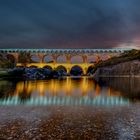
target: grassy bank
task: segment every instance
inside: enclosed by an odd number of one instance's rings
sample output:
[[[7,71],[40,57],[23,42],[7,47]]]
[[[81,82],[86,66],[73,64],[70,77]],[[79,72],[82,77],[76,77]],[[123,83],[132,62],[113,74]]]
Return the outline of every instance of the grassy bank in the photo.
[[[7,70],[4,70],[0,71],[0,78],[9,77],[10,75]]]

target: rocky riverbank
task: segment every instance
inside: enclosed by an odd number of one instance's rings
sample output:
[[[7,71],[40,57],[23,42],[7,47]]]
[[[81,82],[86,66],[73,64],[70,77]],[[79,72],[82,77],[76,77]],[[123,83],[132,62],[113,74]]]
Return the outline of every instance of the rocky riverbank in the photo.
[[[95,69],[93,71],[94,75],[96,78],[99,77],[123,77],[136,76],[140,76],[140,50],[130,50],[132,51],[123,54],[117,57],[113,57],[105,61],[102,61],[95,65]]]
[[[130,106],[108,107],[100,107],[78,106],[72,107],[74,106],[65,107],[61,106],[45,107],[30,107],[22,106],[0,107],[0,139],[5,140],[26,140],[57,140],[55,139],[64,140],[64,139],[71,140],[92,140],[90,139],[99,140],[129,140],[140,139],[140,111],[139,104],[135,104]]]
[[[132,61],[124,62],[114,65],[107,66],[101,67],[99,67],[96,71],[94,75],[95,77],[99,77],[97,76],[102,77],[100,76],[104,77],[106,76],[107,77],[111,77],[115,76],[113,77],[129,76],[140,76],[140,60],[134,60]]]
[[[0,73],[0,77],[6,79],[11,79],[9,78],[14,79],[12,78],[16,79],[29,80],[39,80],[57,78],[61,78],[68,75],[67,74],[65,71],[61,70],[53,70],[44,68],[40,69],[42,68],[13,68],[15,69],[8,70],[3,73]]]
[[[70,74],[68,74],[66,70],[63,68],[52,70],[54,69],[44,68],[15,68],[3,71],[0,72],[0,78],[8,79],[12,78],[16,79],[29,80],[42,80],[49,79],[58,78],[56,79],[62,78],[67,76],[78,77],[83,75],[82,70],[81,72],[81,68],[77,67],[76,67],[71,70]]]

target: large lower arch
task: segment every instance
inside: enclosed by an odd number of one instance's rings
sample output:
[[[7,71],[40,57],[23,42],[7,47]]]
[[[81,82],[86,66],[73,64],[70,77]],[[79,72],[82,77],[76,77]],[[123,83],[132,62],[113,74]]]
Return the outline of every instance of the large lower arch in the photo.
[[[24,68],[24,66],[16,66],[16,68]]]
[[[78,65],[76,65],[72,67],[70,71],[70,75],[76,76],[80,76],[84,74],[84,69]]]
[[[51,70],[53,70],[53,68],[51,66],[47,65],[43,67],[43,68]]]
[[[30,65],[32,66],[29,66],[29,68],[38,68],[38,67],[34,65]]]
[[[67,73],[67,68],[62,65],[58,66],[54,69],[57,71],[61,71]]]

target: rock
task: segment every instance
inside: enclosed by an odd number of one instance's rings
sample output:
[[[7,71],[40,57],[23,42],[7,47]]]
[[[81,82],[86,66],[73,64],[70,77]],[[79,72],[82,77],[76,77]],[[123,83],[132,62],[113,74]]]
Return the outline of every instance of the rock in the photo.
[[[120,75],[119,76],[123,75],[123,76],[127,75],[129,76],[140,75],[140,61],[138,60],[132,60],[134,61],[125,62],[117,64],[112,66],[108,66],[102,67],[97,69],[94,75],[95,77],[102,76],[116,76]]]
[[[54,70],[46,68],[16,68],[14,69],[9,71],[9,74],[15,78],[16,77],[20,77],[25,79],[26,80],[41,80],[51,78],[62,78],[63,76],[67,76],[67,72],[66,71],[62,69]],[[80,71],[78,66],[78,69],[77,66],[74,70],[75,75],[81,75],[82,71],[81,73],[81,69]]]
[[[58,78],[66,75],[67,74],[62,71],[58,71],[45,68],[41,69],[37,68],[26,68],[25,71],[25,75],[24,75],[26,79],[31,80],[41,79],[42,81],[42,79],[53,78]]]
[[[48,69],[44,68],[43,71],[44,75],[47,76],[51,75],[53,71],[53,70]]]
[[[17,77],[22,77],[25,71],[25,68],[15,68],[9,71],[9,73],[10,75],[16,78]]]

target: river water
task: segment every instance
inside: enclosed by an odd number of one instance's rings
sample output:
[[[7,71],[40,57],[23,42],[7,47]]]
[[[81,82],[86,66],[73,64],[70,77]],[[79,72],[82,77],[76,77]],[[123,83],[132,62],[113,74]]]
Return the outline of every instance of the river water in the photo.
[[[84,77],[80,78],[74,78],[66,77],[66,78],[59,80],[60,79],[55,79],[40,81],[6,81],[0,81],[0,105],[16,105],[21,104],[29,106],[35,105],[36,106],[40,105],[38,106],[44,105],[42,106],[53,105],[57,105],[72,106],[70,105],[79,106],[97,106],[95,105],[102,106],[111,106],[124,105],[128,105],[137,101],[139,101],[140,86],[140,78],[99,78],[97,83],[93,78]]]
[[[140,78],[136,77],[116,78],[99,78],[95,80],[87,77],[75,78],[67,77],[63,79],[57,79],[30,81],[19,81],[1,80],[0,83],[0,139],[28,140],[29,139],[54,140],[58,139],[77,140],[106,140],[110,139],[117,140],[136,140],[140,139],[140,82]]]

